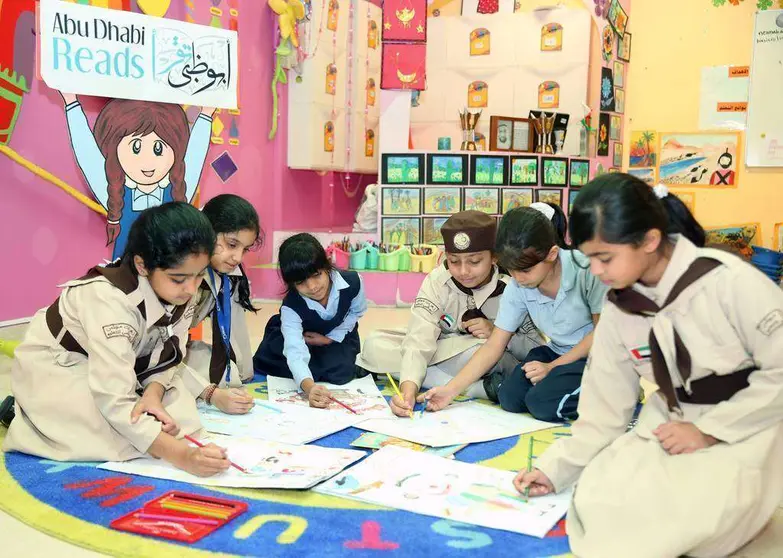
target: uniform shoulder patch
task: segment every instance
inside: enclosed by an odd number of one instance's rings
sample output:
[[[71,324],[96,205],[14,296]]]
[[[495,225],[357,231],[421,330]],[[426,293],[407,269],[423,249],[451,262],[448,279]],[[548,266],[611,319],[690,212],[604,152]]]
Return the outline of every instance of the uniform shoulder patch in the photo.
[[[134,327],[125,323],[116,323],[103,326],[104,333],[107,339],[118,337],[125,337],[130,343],[134,343],[138,336],[138,333]]]
[[[775,309],[770,312],[761,320],[757,326],[757,329],[766,336],[770,336],[782,326],[783,326],[783,310],[779,309]]]
[[[426,298],[419,297],[415,299],[413,307],[422,309],[431,314],[436,314],[438,311],[438,305]]]

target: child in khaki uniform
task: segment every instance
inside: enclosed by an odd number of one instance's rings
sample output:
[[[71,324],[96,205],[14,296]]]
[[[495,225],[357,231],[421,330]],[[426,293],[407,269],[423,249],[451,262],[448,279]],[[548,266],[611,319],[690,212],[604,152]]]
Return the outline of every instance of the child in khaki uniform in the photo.
[[[780,504],[783,488],[783,291],[754,268],[722,250],[703,249],[705,233],[682,203],[660,186],[654,191],[638,179],[621,173],[599,177],[581,191],[571,215],[571,238],[590,259],[592,272],[613,289],[598,324],[582,387],[578,421],[572,427],[572,437],[558,441],[538,459],[532,472],[520,472],[514,482],[518,490],[538,496],[578,484],[566,521],[572,550],[578,557],[633,558],[717,557],[730,555],[760,532]],[[649,397],[633,430],[625,432],[636,405],[640,376],[659,385],[659,390]]]
[[[12,372],[12,391],[16,399],[16,413],[5,439],[4,451],[13,450],[61,461],[127,461],[147,454],[164,459],[195,475],[208,476],[224,470],[229,466],[224,450],[213,445],[196,449],[176,436],[193,434],[201,429],[195,401],[198,396],[227,413],[245,413],[252,407],[252,397],[221,389],[196,375],[182,360],[195,306],[193,297],[200,284],[216,239],[207,217],[184,202],[172,202],[145,211],[132,225],[124,258],[108,266],[92,268],[85,277],[67,283],[60,297],[49,307],[35,314],[23,343],[16,349]]]
[[[493,331],[501,297],[510,278],[498,269],[493,252],[497,226],[495,218],[478,211],[469,210],[452,215],[441,227],[446,257],[445,261],[425,278],[414,302],[407,329],[384,329],[373,332],[365,341],[356,362],[359,366],[376,373],[390,373],[399,379],[404,401],[395,395],[391,402],[391,408],[399,416],[409,417],[420,387],[429,388],[448,383],[486,340]],[[526,319],[510,336],[492,369],[510,372],[531,349],[542,344],[543,340],[530,321]],[[489,382],[478,379],[467,391],[468,396],[497,400],[497,396]]]

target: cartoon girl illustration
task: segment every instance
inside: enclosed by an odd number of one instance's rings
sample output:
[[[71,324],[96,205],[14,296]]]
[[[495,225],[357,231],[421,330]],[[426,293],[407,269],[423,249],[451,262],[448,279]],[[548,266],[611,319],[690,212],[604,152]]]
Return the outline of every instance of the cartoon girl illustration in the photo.
[[[143,210],[171,201],[193,201],[209,146],[213,108],[203,108],[190,131],[185,113],[180,105],[121,99],[113,99],[104,106],[91,129],[75,94],[61,93],[65,103],[66,118],[72,147],[78,164],[95,198],[107,211],[107,245],[113,243],[112,260],[121,257],[124,252],[131,225]]]

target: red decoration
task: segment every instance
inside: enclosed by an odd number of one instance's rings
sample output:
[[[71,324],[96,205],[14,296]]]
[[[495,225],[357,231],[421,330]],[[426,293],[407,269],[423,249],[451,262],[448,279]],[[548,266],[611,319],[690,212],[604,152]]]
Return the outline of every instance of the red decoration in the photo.
[[[102,498],[111,496],[112,497],[100,503],[100,507],[112,507],[136,498],[143,494],[154,490],[154,486],[149,485],[131,486],[125,486],[132,482],[133,478],[129,476],[116,476],[97,480],[77,483],[66,484],[63,488],[70,489],[82,489],[87,488],[91,489],[82,493],[81,497],[87,499]]]
[[[416,90],[421,91],[426,89],[426,44],[401,44],[383,43],[382,48],[381,89],[388,90]]]
[[[381,540],[381,527],[379,523],[374,521],[364,521],[361,526],[361,540],[357,541],[350,540],[344,543],[344,547],[350,549],[388,550],[395,550],[399,548],[399,543],[395,542]]]
[[[382,41],[399,41],[421,43],[426,42],[427,0],[384,0],[382,10],[383,20]]]

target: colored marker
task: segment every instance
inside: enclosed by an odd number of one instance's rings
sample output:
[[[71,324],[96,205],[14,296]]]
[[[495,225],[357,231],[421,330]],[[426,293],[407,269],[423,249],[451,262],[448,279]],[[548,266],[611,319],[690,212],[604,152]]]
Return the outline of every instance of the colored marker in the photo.
[[[183,437],[200,448],[204,448],[205,446],[197,440],[187,435]],[[242,472],[247,474],[248,472],[247,470],[241,467],[235,463],[229,460],[230,465],[235,468]]]

